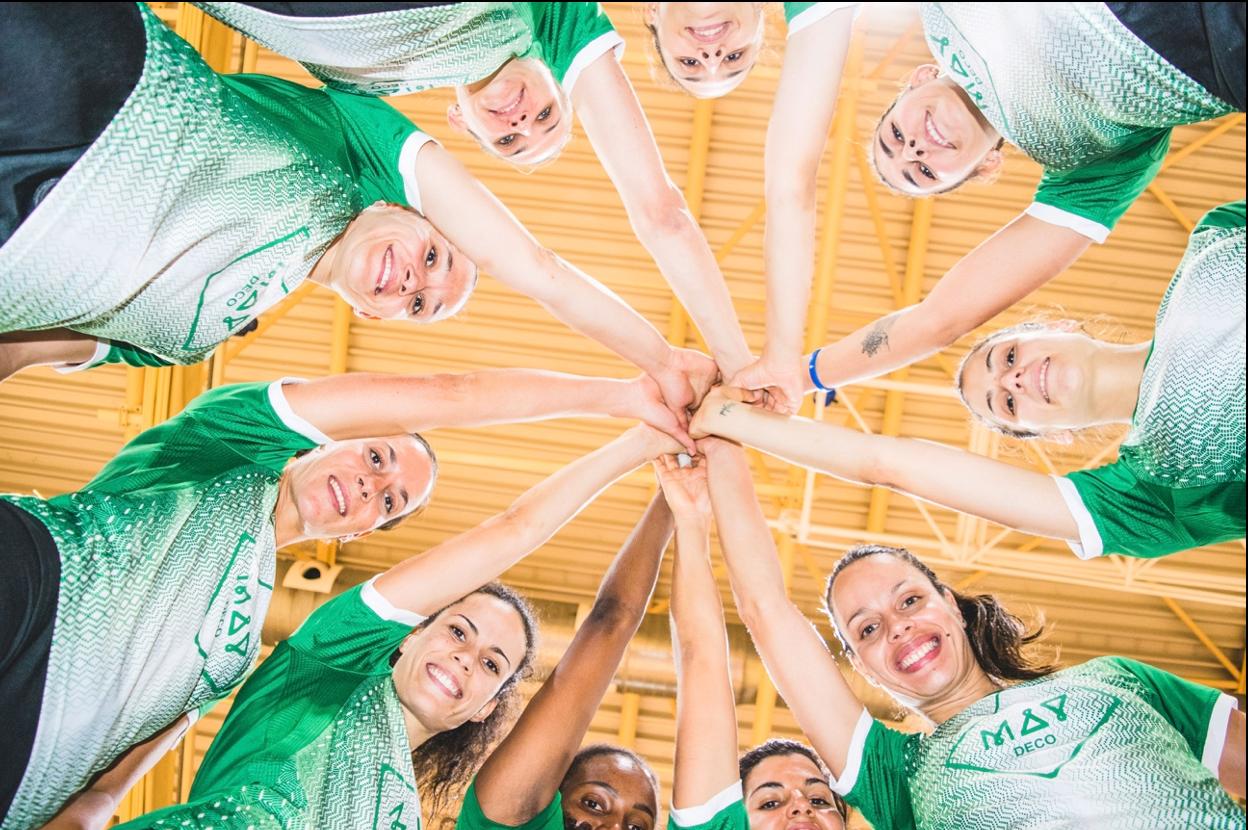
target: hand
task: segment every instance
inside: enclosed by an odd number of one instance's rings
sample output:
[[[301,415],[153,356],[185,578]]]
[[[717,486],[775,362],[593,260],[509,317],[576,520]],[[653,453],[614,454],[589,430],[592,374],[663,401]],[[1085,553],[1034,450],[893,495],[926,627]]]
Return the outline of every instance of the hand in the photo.
[[[625,395],[618,408],[614,408],[607,414],[618,417],[623,417],[639,420],[665,433],[680,442],[690,454],[696,454],[696,447],[686,428],[688,415],[682,420],[667,404],[658,383],[648,375],[642,375],[627,384]]]
[[[642,458],[651,460],[663,455],[673,455],[688,452],[684,445],[669,435],[645,424],[637,424],[625,434],[636,443]]]
[[[103,830],[112,818],[117,806],[112,799],[105,794],[95,790],[85,790],[76,795],[46,824],[39,830]]]
[[[713,388],[702,401],[690,424],[689,433],[696,439],[701,439],[716,433],[715,420],[720,416],[725,414],[732,405],[743,404],[752,405],[760,403],[764,393],[725,385],[720,385]]]
[[[712,513],[705,460],[695,457],[691,466],[681,467],[677,458],[670,455],[664,455],[654,460],[653,464],[667,503],[678,523],[694,521],[705,526],[709,524]]]
[[[731,386],[764,392],[763,405],[772,411],[787,415],[795,414],[800,406],[809,381],[799,359],[777,359],[764,352],[763,356],[737,373],[726,382]]]
[[[687,427],[689,413],[693,411],[718,378],[718,368],[712,359],[694,350],[672,348],[657,373],[651,373],[658,384],[667,405],[676,415],[682,427]]]

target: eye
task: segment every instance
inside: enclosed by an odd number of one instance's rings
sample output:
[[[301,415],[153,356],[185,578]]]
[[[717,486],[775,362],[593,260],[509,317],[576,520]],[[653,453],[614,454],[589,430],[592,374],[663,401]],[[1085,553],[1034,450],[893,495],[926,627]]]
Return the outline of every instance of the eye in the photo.
[[[436,264],[438,260],[438,253],[436,248],[430,247],[425,258],[425,267],[428,269],[432,269]]]
[[[759,804],[758,808],[762,810],[774,810],[780,806],[780,802],[773,799],[772,800],[768,800]]]
[[[600,812],[602,809],[602,804],[598,801],[596,797],[587,795],[582,798],[581,802],[583,807],[596,812]]]
[[[389,514],[393,512],[395,502],[392,496],[388,492],[383,496],[384,508],[386,513]]]
[[[509,134],[502,137],[496,141],[496,145],[503,147],[510,146],[518,138],[518,134]]]
[[[690,58],[680,58],[679,63],[683,66],[690,69],[698,67],[700,64],[696,59]]]
[[[1013,367],[1016,360],[1016,347],[1012,346],[1007,353],[1005,362],[1007,367]]]
[[[903,138],[902,134],[895,124],[890,124],[891,129],[892,133],[894,139],[899,142],[903,142]]]
[[[878,627],[876,624],[869,624],[860,631],[860,639],[864,639],[874,633]]]
[[[369,457],[371,462],[375,468],[380,469],[382,460],[380,455],[377,451],[369,449]]]
[[[904,597],[902,603],[902,607],[907,608],[912,606],[918,601],[919,597],[915,595]]]
[[[1016,406],[1014,396],[1009,393],[1005,393],[1005,406],[1010,415],[1015,415]]]
[[[454,624],[448,625],[448,627],[455,639],[462,641],[466,638],[464,629]]]
[[[636,823],[629,823],[627,826],[627,830],[646,830],[646,826]]]
[[[484,661],[485,668],[495,675],[499,674],[499,667],[497,663],[491,659],[487,658]]]
[[[411,307],[411,316],[418,316],[424,308],[424,300],[422,294],[418,294],[413,299]]]
[[[547,106],[536,116],[536,121],[541,122],[547,120],[551,116],[552,112],[552,106]]]
[[[922,163],[918,163],[917,166],[921,174],[926,178],[930,180],[935,181],[937,177],[932,170]]]
[[[742,50],[740,50],[729,53],[725,58],[728,62],[737,62],[743,57],[744,53]]]
[[[819,796],[814,796],[809,800],[813,806],[820,807],[828,807],[832,806],[831,803]]]

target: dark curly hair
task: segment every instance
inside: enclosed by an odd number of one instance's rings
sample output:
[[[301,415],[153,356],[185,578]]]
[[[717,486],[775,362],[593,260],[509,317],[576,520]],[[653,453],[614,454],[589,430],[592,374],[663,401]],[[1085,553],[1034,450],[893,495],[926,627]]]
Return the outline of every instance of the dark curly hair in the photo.
[[[498,582],[492,582],[467,595],[484,594],[497,598],[514,609],[522,622],[525,638],[525,652],[517,667],[501,686],[495,697],[497,704],[489,716],[481,722],[467,721],[456,728],[436,735],[412,751],[412,761],[417,785],[422,797],[435,813],[451,806],[458,795],[467,785],[497,741],[501,738],[504,727],[511,721],[514,709],[519,701],[518,684],[532,673],[537,644],[537,622],[532,608],[523,596]],[[426,629],[461,598],[435,613],[415,628],[415,632]],[[393,666],[398,656],[397,651],[391,660]]]
[[[825,780],[830,781],[830,772],[812,748],[802,743],[787,739],[773,738],[749,750],[739,757],[739,776],[743,785],[749,774],[763,761],[771,757],[787,755],[798,755],[806,758],[813,763]],[[843,798],[834,791],[833,796],[835,807],[843,819],[848,816],[848,808]]]
[[[994,595],[963,595],[943,583],[932,570],[906,549],[888,546],[868,544],[853,547],[837,562],[827,580],[824,596],[825,607],[835,633],[847,654],[853,654],[852,647],[838,626],[832,612],[832,591],[836,579],[849,565],[871,556],[891,556],[907,563],[921,573],[937,591],[950,593],[965,621],[968,640],[977,664],[991,677],[1001,680],[1027,681],[1047,676],[1058,670],[1056,665],[1031,659],[1024,652],[1048,633],[1042,619],[1031,631],[1021,619],[1008,611]]]

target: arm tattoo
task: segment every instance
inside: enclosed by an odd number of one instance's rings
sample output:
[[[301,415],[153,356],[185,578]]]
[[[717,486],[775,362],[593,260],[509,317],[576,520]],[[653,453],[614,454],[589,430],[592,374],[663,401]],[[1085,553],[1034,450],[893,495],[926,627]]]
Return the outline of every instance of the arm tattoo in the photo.
[[[874,357],[882,349],[891,351],[887,332],[895,322],[895,318],[889,317],[879,321],[865,337],[862,342],[862,352],[869,357]]]
[[[735,402],[725,402],[721,407],[719,414],[723,416],[727,415],[731,409],[735,407]]]

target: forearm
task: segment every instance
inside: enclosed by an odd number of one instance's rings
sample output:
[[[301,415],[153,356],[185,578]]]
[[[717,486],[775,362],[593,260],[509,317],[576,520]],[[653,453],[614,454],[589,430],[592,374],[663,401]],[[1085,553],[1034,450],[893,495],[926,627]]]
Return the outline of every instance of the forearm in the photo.
[[[767,281],[766,340],[764,354],[767,359],[775,361],[800,361],[802,352],[807,311],[809,307],[814,257],[815,217],[814,184],[813,179],[806,187],[797,182],[768,185],[764,241]]]
[[[0,380],[29,367],[49,365],[74,365],[88,361],[94,356],[98,342],[95,338],[67,329],[52,329],[37,331],[19,331],[0,334]]]
[[[932,319],[921,303],[884,316],[833,343],[821,347],[816,363],[816,372],[823,387],[837,387],[876,377],[909,365],[941,350],[961,335],[941,321]],[[810,354],[797,358],[803,368],[809,365]],[[807,392],[815,389],[813,382],[807,377]]]
[[[1246,792],[1245,726],[1245,713],[1233,709],[1228,720],[1226,737],[1219,765],[1218,776],[1220,781],[1229,794],[1238,799],[1244,799]]]
[[[654,589],[663,552],[673,533],[673,518],[661,491],[653,499],[605,574],[585,623],[599,626],[606,630],[615,631],[627,642],[633,636],[647,609]]]

